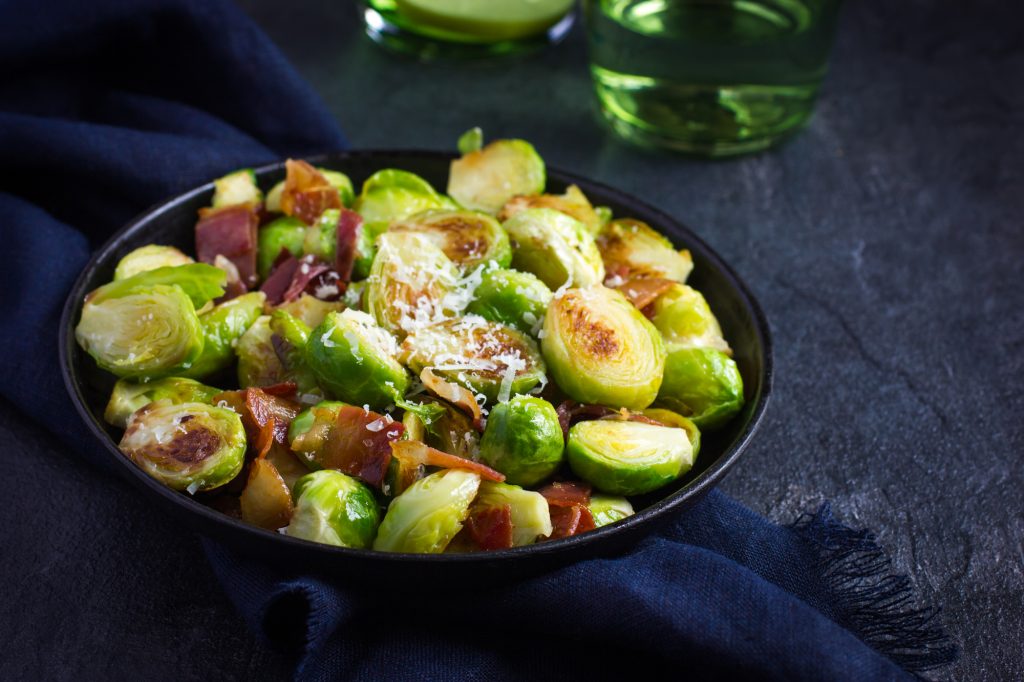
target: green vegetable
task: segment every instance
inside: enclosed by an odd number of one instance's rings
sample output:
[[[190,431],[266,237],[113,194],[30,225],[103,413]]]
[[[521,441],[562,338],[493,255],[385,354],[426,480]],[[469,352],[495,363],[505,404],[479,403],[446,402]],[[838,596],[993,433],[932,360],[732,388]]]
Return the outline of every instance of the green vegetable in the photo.
[[[575,185],[570,185],[562,195],[547,194],[529,195],[522,195],[514,197],[506,203],[499,214],[499,218],[504,221],[524,210],[532,208],[545,208],[552,209],[562,212],[584,224],[590,234],[596,235],[607,220],[602,219],[583,192]]]
[[[552,297],[552,292],[542,281],[532,274],[515,270],[499,269],[485,272],[480,283],[474,293],[474,299],[466,309],[466,313],[479,315],[488,320],[514,327],[525,333],[536,335]]]
[[[621,495],[638,495],[657,489],[674,480],[691,468],[694,459],[687,433],[681,429],[638,422],[612,419],[601,419],[577,423],[570,429],[567,447],[567,459],[574,473],[604,492]]]
[[[691,444],[694,459],[695,461],[700,451],[701,443],[701,434],[699,429],[695,423],[690,419],[670,410],[663,408],[648,408],[640,412],[645,416],[668,426],[682,429],[686,431]]]
[[[288,371],[289,379],[295,382],[300,393],[315,394],[321,393],[316,376],[309,364],[305,351],[312,332],[308,325],[281,308],[277,308],[271,315],[269,326],[272,333],[271,341],[275,353]]]
[[[629,500],[624,497],[597,493],[592,495],[588,507],[594,520],[595,526],[600,527],[610,524],[634,514],[634,510]]]
[[[468,130],[461,135],[457,142],[457,150],[463,155],[478,151],[483,147],[483,133],[481,127],[475,127]]]
[[[238,358],[238,378],[241,388],[267,386],[289,381],[295,381],[300,393],[317,395],[321,393],[314,376],[306,362],[304,353],[303,332],[308,336],[309,330],[296,317],[284,318],[284,310],[277,309],[273,321],[270,315],[260,316],[239,339],[235,348]],[[285,336],[290,336],[294,344],[287,340]]]
[[[285,185],[285,181],[283,180],[275,184],[266,195],[264,206],[267,212],[276,213],[281,212],[281,199]]]
[[[137,274],[163,267],[172,267],[194,263],[193,259],[174,247],[151,244],[136,249],[122,257],[116,267],[113,280],[124,280]]]
[[[392,501],[379,528],[373,548],[380,551],[419,553],[441,553],[460,530],[468,515],[469,507],[478,492],[481,480],[479,474],[459,469],[445,469],[418,480]]]
[[[300,219],[290,216],[281,216],[260,229],[258,237],[258,270],[260,277],[264,279],[270,274],[271,268],[283,249],[288,249],[289,253],[297,257],[303,255],[303,247],[307,226]]]
[[[670,345],[664,373],[664,380],[658,394],[658,403],[688,417],[702,430],[711,430],[721,427],[741,409],[744,403],[743,382],[736,363],[723,352],[710,348],[692,348]]]
[[[463,458],[477,460],[479,448],[479,432],[474,428],[473,421],[466,413],[442,401],[426,398],[425,404],[438,407],[438,415],[433,418],[423,434],[418,437],[411,433],[408,434],[410,440],[420,440],[437,449]],[[423,424],[423,420],[408,410],[405,414],[416,416],[417,422]]]
[[[174,403],[169,400],[153,402],[132,414],[119,446],[122,452],[153,478],[176,490],[186,490],[191,493],[217,488],[234,479],[242,469],[246,448],[246,435],[239,416],[229,409],[196,402]]]
[[[204,333],[204,346],[201,354],[182,375],[187,377],[201,378],[225,369],[235,360],[234,347],[238,340],[262,313],[265,297],[262,292],[257,291],[245,294],[225,302],[202,314],[199,318]]]
[[[276,309],[287,312],[310,328],[315,328],[322,322],[328,313],[344,310],[346,306],[343,301],[323,301],[311,295],[303,293],[297,300],[282,302]]]
[[[204,346],[203,329],[192,302],[180,286],[154,285],[132,289],[118,297],[87,298],[75,333],[78,344],[94,358],[98,366],[120,377],[143,379],[151,379],[177,374],[187,369],[199,358]],[[127,282],[146,273],[122,281]]]
[[[289,426],[288,435],[289,444],[295,452],[299,455],[299,459],[312,469],[321,468],[316,463],[315,458],[307,455],[312,455],[312,452],[301,452],[295,441],[314,428],[328,428],[334,423],[341,408],[347,406],[344,402],[326,400],[302,411],[294,418]]]
[[[514,395],[528,392],[546,378],[546,368],[535,341],[516,329],[473,316],[439,322],[422,328],[407,337],[401,347],[401,360],[418,375],[429,367],[436,375],[487,397],[488,401],[504,402]]]
[[[347,207],[352,205],[354,201],[354,189],[351,181],[347,175],[341,172],[327,169],[322,167],[317,167],[317,169],[332,186],[338,190],[339,196],[343,205]]]
[[[517,396],[508,402],[499,404],[491,409],[480,447],[480,461],[504,474],[508,483],[526,486],[536,485],[554,473],[563,462],[564,438],[556,410],[549,402],[535,397]]]
[[[349,403],[358,405],[367,404],[378,410],[396,402],[403,397],[409,385],[408,373],[396,359],[398,348],[395,339],[386,331],[378,326],[368,314],[349,309],[344,311],[329,313],[320,326],[313,331],[305,350],[307,362],[321,385],[331,394]]]
[[[666,343],[689,347],[712,348],[728,353],[730,349],[724,338],[718,322],[701,293],[685,284],[676,284],[653,302],[653,313],[652,322],[662,335]]]
[[[602,282],[605,276],[605,268],[593,238],[582,223],[561,212],[548,208],[530,208],[517,213],[503,224],[514,245],[512,264],[515,269],[533,273],[553,290],[563,286],[585,287]]]
[[[320,216],[313,225],[308,226],[305,230],[302,253],[312,255],[326,262],[333,263],[335,259],[337,244],[337,230],[340,214],[339,209],[327,209]]]
[[[219,388],[210,387],[192,379],[177,377],[170,377],[149,382],[141,383],[122,378],[116,382],[104,413],[104,419],[112,425],[122,429],[126,427],[129,417],[137,410],[153,402],[160,400],[167,400],[175,404],[191,402],[209,403],[214,396],[221,392]]]
[[[368,487],[354,478],[335,470],[322,470],[305,475],[296,482],[293,492],[295,508],[286,532],[290,536],[331,545],[354,548],[368,548],[374,540],[380,518],[376,500]]]
[[[546,180],[545,164],[533,146],[522,140],[511,139],[495,141],[476,151],[472,151],[451,162],[447,193],[465,207],[495,214],[514,196],[536,194],[543,192]]]
[[[402,336],[426,325],[444,320],[454,312],[448,300],[458,284],[458,271],[448,257],[425,235],[414,233],[389,233],[380,236],[364,299],[365,310],[373,316],[381,327],[392,333]]]
[[[578,402],[603,404],[614,408],[643,409],[654,401],[662,382],[666,353],[661,336],[650,322],[619,292],[598,285],[584,289],[571,289],[552,300],[545,318],[541,347],[552,376],[563,391]]]
[[[509,506],[511,514],[513,546],[523,546],[535,543],[539,537],[549,537],[553,530],[550,518],[550,512],[547,500],[539,493],[522,489],[520,486],[482,480],[477,496],[472,505],[473,509]]]
[[[479,212],[431,209],[391,224],[388,232],[414,232],[426,235],[458,266],[465,272],[483,264],[495,263],[497,267],[507,267],[511,261],[512,253],[507,233],[493,217]]]
[[[251,169],[242,169],[224,176],[214,181],[214,194],[212,202],[212,208],[218,208],[242,204],[259,204],[263,199],[263,195],[257,185],[255,172]]]
[[[597,244],[607,272],[630,277],[657,277],[684,282],[693,268],[692,258],[688,250],[677,251],[668,239],[642,221],[631,219],[618,219],[607,223],[598,236]]]
[[[86,303],[98,304],[107,300],[123,297],[157,285],[178,286],[191,300],[196,311],[201,309],[206,303],[223,295],[226,278],[225,272],[219,268],[201,263],[194,263],[185,265],[161,267],[139,273],[127,278],[111,282],[96,289],[86,297]]]

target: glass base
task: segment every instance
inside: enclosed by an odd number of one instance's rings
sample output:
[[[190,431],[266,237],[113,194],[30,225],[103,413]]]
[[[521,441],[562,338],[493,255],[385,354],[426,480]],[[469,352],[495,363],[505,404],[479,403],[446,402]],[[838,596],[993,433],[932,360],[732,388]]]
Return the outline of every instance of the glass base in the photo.
[[[605,118],[619,135],[642,146],[659,147],[707,157],[724,157],[763,150],[790,136],[806,124],[812,112],[818,88],[817,84],[802,86],[735,85],[725,86],[679,84],[616,73],[593,66],[596,91]]]
[[[426,60],[445,59],[462,60],[494,58],[533,52],[560,41],[567,35],[575,20],[575,11],[571,11],[544,32],[523,38],[487,41],[474,36],[418,26],[414,28],[399,15],[392,11],[379,10],[367,5],[362,9],[366,34],[375,42],[393,51]]]

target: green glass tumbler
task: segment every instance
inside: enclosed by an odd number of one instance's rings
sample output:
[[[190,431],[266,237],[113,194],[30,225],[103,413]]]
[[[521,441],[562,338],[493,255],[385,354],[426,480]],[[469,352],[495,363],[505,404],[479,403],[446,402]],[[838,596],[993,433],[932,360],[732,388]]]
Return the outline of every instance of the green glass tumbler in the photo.
[[[531,51],[561,40],[572,26],[574,0],[363,0],[363,16],[367,34],[376,42],[393,50],[423,58],[473,58],[501,56]]]
[[[801,128],[810,117],[827,65],[835,34],[841,0],[583,0],[589,47],[591,71],[601,109],[612,128],[625,138],[638,143],[712,157],[740,154],[765,149]]]

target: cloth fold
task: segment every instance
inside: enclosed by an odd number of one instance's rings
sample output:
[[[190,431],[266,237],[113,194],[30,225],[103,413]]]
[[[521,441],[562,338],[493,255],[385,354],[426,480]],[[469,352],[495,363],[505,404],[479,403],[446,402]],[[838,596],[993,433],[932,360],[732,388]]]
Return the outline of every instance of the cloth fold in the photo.
[[[897,679],[950,662],[956,655],[930,610],[913,609],[908,581],[895,575],[870,535],[841,527],[823,510],[788,528],[774,525],[718,492],[712,494],[624,556],[584,561],[518,584],[483,591],[437,592],[428,585],[362,586],[312,572],[286,575],[206,540],[207,553],[228,594],[256,631],[296,655],[297,676],[307,679],[464,679],[621,677],[655,664],[665,676],[789,679]],[[61,381],[56,346],[60,311],[70,286],[94,248],[145,207],[239,167],[345,147],[345,138],[321,102],[250,19],[224,0],[56,0],[46,3],[0,3],[0,209],[8,258],[0,272],[0,344],[0,395],[29,414],[60,415],[44,424],[67,442],[70,450],[101,465],[107,460],[75,413]]]

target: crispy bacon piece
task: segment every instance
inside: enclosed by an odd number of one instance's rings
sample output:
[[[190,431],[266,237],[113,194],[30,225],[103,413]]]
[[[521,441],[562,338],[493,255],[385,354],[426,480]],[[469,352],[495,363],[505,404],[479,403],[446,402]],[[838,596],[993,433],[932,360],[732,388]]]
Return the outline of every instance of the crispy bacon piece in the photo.
[[[550,506],[550,513],[553,530],[548,539],[557,539],[576,535],[591,530],[596,527],[592,514],[588,507],[577,504],[568,507]]]
[[[283,302],[285,293],[289,288],[294,277],[299,267],[299,261],[291,255],[288,249],[284,248],[277,257],[270,273],[259,289],[265,294],[267,303],[271,305],[278,305]]]
[[[465,527],[473,541],[483,550],[494,550],[510,548],[513,546],[513,531],[510,505],[507,504],[499,507],[491,507],[473,510],[467,520]]]
[[[588,506],[592,489],[589,484],[575,481],[557,481],[548,484],[537,491],[546,498],[550,507],[570,507],[576,505]]]
[[[299,404],[279,396],[270,394],[259,388],[244,389],[246,409],[255,426],[262,430],[269,421],[274,421],[274,440],[282,444],[287,444],[287,434],[290,425],[300,410]]]
[[[298,299],[316,278],[330,270],[328,266],[311,255],[307,255],[298,260],[298,266],[294,272],[291,282],[282,297],[282,301],[290,301]]]
[[[281,209],[283,213],[296,217],[308,224],[313,224],[325,210],[332,208],[341,208],[342,204],[337,189],[331,185],[325,177],[311,165],[305,161],[289,159],[286,162],[286,178],[281,197]]]
[[[275,417],[271,417],[260,427],[259,432],[254,444],[254,449],[256,452],[256,459],[264,459],[276,440],[276,434],[275,430],[276,422]]]
[[[615,288],[622,293],[640,310],[648,317],[653,316],[653,311],[646,309],[676,283],[671,280],[651,277],[636,277],[628,280]]]
[[[564,400],[556,409],[564,437],[568,438],[568,433],[571,426],[578,421],[597,419],[618,413],[613,409],[602,405],[583,404],[570,400]]]
[[[221,255],[233,263],[242,282],[249,286],[256,284],[257,229],[259,220],[255,207],[248,204],[242,204],[215,209],[205,208],[199,210],[200,218],[195,227],[195,237],[197,257],[202,263],[215,264],[216,256]]]
[[[336,469],[350,475],[358,477],[367,483],[379,487],[383,483],[392,455],[391,445],[405,433],[403,425],[375,412],[347,405],[339,408],[333,423],[315,426],[297,438],[294,443],[296,450],[313,452],[316,463],[324,468]]]
[[[338,283],[340,278],[327,264],[310,255],[297,259],[284,249],[278,258],[270,274],[259,289],[266,295],[268,304],[276,306],[284,302],[296,300],[307,292],[323,300],[335,300],[344,292],[344,286],[336,286],[325,294],[324,287]]]
[[[450,469],[464,469],[478,474],[484,479],[502,483],[506,479],[503,474],[477,462],[444,452],[428,446],[420,441],[406,440],[391,442],[391,448],[392,454],[401,461],[412,464],[419,464]]]
[[[266,386],[264,386],[258,388],[269,395],[285,398],[294,398],[297,393],[298,388],[295,382],[288,381]]]
[[[359,213],[342,207],[340,214],[336,236],[336,253],[334,267],[342,283],[348,283],[351,278],[356,252],[356,243],[359,229],[363,221],[362,217]]]
[[[426,368],[421,372],[420,379],[426,389],[436,396],[451,403],[472,416],[474,429],[483,432],[483,424],[482,413],[473,393],[464,387],[445,380],[433,373],[430,368]]]

